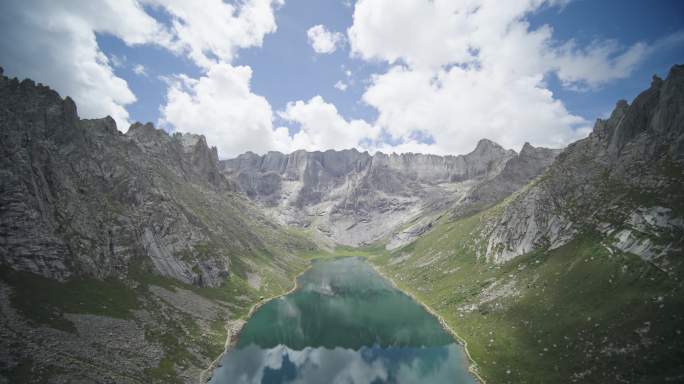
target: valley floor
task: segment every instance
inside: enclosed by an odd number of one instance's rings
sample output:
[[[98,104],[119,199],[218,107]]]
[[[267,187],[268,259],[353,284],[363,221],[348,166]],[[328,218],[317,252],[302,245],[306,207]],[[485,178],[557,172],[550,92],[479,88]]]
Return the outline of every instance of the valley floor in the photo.
[[[684,328],[684,290],[676,272],[668,274],[632,255],[612,252],[602,245],[599,237],[587,233],[559,249],[532,253],[503,264],[488,263],[475,258],[473,232],[482,218],[480,214],[458,221],[441,220],[435,229],[417,242],[390,253],[381,248],[359,249],[340,247],[333,252],[305,254],[285,278],[263,280],[258,288],[243,277],[221,288],[197,288],[147,274],[133,275],[127,283],[84,280],[64,283],[3,269],[2,275],[3,350],[10,354],[6,360],[19,363],[4,374],[9,382],[39,382],[48,376],[58,383],[73,378],[76,371],[82,379],[116,382],[193,382],[223,350],[229,332],[238,332],[240,325],[266,297],[277,296],[292,288],[296,275],[305,269],[310,258],[364,255],[384,275],[445,321],[446,325],[467,342],[474,369],[487,383],[610,382],[639,383],[675,382],[684,380]]]

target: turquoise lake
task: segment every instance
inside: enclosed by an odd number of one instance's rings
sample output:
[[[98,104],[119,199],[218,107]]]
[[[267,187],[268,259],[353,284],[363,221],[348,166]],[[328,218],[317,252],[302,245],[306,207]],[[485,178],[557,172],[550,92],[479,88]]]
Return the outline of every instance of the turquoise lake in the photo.
[[[226,353],[210,382],[216,384],[267,383],[335,383],[358,384],[403,383],[433,383],[472,384],[477,383],[467,370],[468,363],[463,349],[440,325],[438,320],[381,276],[361,258],[342,258],[338,259],[315,261],[310,269],[299,277],[297,290],[265,304],[254,313],[241,332],[237,345]]]

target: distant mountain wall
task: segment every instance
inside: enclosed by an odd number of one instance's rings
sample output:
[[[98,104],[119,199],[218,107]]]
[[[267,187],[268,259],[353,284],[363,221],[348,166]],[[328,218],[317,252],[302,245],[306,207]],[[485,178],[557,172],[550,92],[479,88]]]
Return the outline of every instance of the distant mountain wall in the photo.
[[[270,152],[262,156],[250,152],[221,162],[224,174],[238,185],[239,189],[262,206],[274,217],[284,223],[312,229],[318,238],[341,244],[356,246],[370,243],[386,238],[414,219],[438,214],[447,208],[459,204],[467,195],[470,206],[491,204],[511,193],[542,172],[556,156],[556,150],[537,149],[528,144],[520,155],[484,138],[470,154],[455,156],[440,156],[408,153],[404,154],[364,153],[354,150],[315,152],[297,151],[287,155],[277,152]],[[499,189],[487,197],[472,193],[475,187],[486,184]]]

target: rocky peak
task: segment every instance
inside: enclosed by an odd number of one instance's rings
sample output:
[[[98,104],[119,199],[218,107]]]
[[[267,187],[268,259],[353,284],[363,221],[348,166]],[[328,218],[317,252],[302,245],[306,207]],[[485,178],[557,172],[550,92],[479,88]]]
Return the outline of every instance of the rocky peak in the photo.
[[[643,134],[657,133],[661,140],[666,138],[677,142],[682,139],[681,129],[672,123],[684,117],[684,110],[682,106],[684,99],[682,92],[684,88],[684,71],[681,66],[673,66],[665,80],[654,75],[650,88],[644,91],[635,98],[631,105],[625,108],[625,103],[616,108],[613,114],[617,116],[622,115],[619,120],[609,119],[608,125],[614,125],[614,129],[608,129],[608,152],[615,158],[620,156],[626,144]],[[681,150],[676,148],[675,153]]]
[[[160,144],[163,142],[168,142],[170,138],[167,132],[161,129],[156,129],[152,123],[150,122],[144,124],[137,122],[130,126],[125,135],[142,144]]]
[[[62,105],[65,120],[68,120],[71,124],[75,123],[78,119],[77,107],[75,103],[71,97],[67,96],[64,100]],[[111,120],[111,116],[106,116],[109,117]]]
[[[464,216],[491,205],[510,195],[544,172],[553,162],[561,151],[560,149],[552,149],[540,147],[535,147],[526,141],[519,153],[512,157],[505,164],[502,170],[492,178],[477,185],[468,193],[461,204],[455,207],[452,213],[453,216]]]
[[[607,144],[608,138],[612,136],[615,129],[629,108],[629,105],[626,100],[619,100],[616,105],[610,116],[607,120],[601,119],[597,119],[592,132],[593,136],[597,137],[599,141],[605,141]]]
[[[494,142],[488,139],[480,139],[473,151],[463,156],[467,161],[477,161],[481,162],[486,161],[490,161],[504,158],[507,160],[517,155],[515,151],[506,149]]]
[[[497,153],[503,153],[507,151],[498,144],[488,139],[484,138],[479,140],[474,151],[470,154],[476,154]]]
[[[684,160],[684,66],[674,66],[664,81],[655,75],[650,87],[638,95],[630,104],[623,100],[618,102],[609,119],[598,119],[591,135],[568,146],[547,170],[545,176],[510,202],[494,223],[486,224],[492,229],[486,254],[489,259],[504,261],[537,248],[555,248],[568,242],[578,233],[596,231],[607,235],[602,244],[621,250],[628,250],[655,264],[667,265],[670,261],[665,256],[671,254],[681,254],[681,241],[670,243],[663,238],[681,239],[681,233],[664,235],[660,229],[635,226],[629,219],[637,212],[658,210],[677,213],[665,220],[681,220],[682,204],[682,167]],[[619,236],[614,236],[616,228],[620,228]]]
[[[662,77],[661,79],[657,74],[652,75],[651,88],[658,88],[662,85],[663,81]],[[671,69],[673,70],[678,66],[675,66]]]
[[[660,104],[658,110],[654,113],[653,120],[653,130],[662,135],[669,135],[680,136],[682,127],[672,123],[680,121],[684,118],[684,65],[674,65],[671,69],[666,79],[659,88],[659,96]]]
[[[528,142],[525,142],[522,148],[521,149],[520,154],[532,152],[535,148]]]
[[[92,131],[91,133],[98,136],[117,136],[121,135],[117,128],[116,122],[111,116],[107,116],[100,119],[81,119],[81,125]]]
[[[184,151],[196,158],[204,158],[204,160],[218,166],[219,161],[217,149],[215,146],[209,147],[206,140],[205,136],[191,133],[183,133],[182,135],[176,136],[180,141]]]
[[[357,245],[387,235],[389,231],[424,210],[435,210],[459,199],[467,188],[499,174],[509,160],[517,155],[514,151],[505,149],[490,140],[481,140],[473,151],[465,155],[449,156],[409,153],[376,153],[360,152],[356,149],[319,151],[312,152],[301,150],[288,154],[275,152],[259,155],[249,152],[232,159],[220,161],[224,174],[237,183],[247,196],[265,206],[284,222],[304,227],[314,226],[325,237],[344,244]]]
[[[174,137],[181,142],[183,148],[186,152],[190,152],[194,151],[197,147],[208,148],[207,141],[206,143],[206,138],[202,135],[190,133],[184,132],[186,133],[179,133],[174,135]]]
[[[174,135],[174,138],[180,141],[184,153],[195,170],[209,181],[213,185],[220,186],[225,180],[220,172],[220,166],[216,147],[209,147],[204,136],[190,133],[185,133],[181,135]]]
[[[608,120],[616,123],[619,122],[629,109],[629,104],[626,100],[622,99],[621,98],[616,104]]]
[[[534,147],[529,142],[525,142],[520,152],[517,156],[517,158],[522,159],[537,160],[541,161],[540,166],[545,167],[549,165],[554,160],[556,156],[562,152],[562,149],[556,149],[540,147]]]
[[[262,163],[264,162],[264,158],[249,150],[248,152],[244,153],[233,159],[223,160],[221,161],[222,169],[231,172],[238,172],[244,170],[262,170]],[[270,152],[265,156],[270,159],[283,154],[277,152]]]
[[[28,80],[20,81],[2,76],[0,80],[0,128],[3,144],[9,149],[0,153],[0,265],[61,280],[77,276],[125,278],[133,258],[142,262],[145,269],[183,282],[204,286],[220,286],[228,276],[231,259],[251,256],[264,250],[271,255],[282,254],[294,239],[281,242],[279,227],[225,187],[232,184],[219,172],[216,148],[208,148],[205,137],[190,135],[169,135],[150,124],[134,123],[125,135],[118,132],[113,118],[79,120],[75,103],[69,98],[62,99],[56,92]]]
[[[178,173],[184,175],[186,179],[207,182],[216,187],[229,187],[230,183],[221,175],[217,149],[213,147],[209,147],[204,136],[190,133],[174,133],[171,137],[165,130],[155,128],[153,124],[136,122],[127,131],[126,136],[130,138],[151,156],[168,165],[174,165]]]
[[[62,99],[58,93],[46,86],[28,79],[20,81],[16,78],[7,78],[3,73],[0,77],[0,97],[5,108],[9,111],[19,111],[10,118],[13,120],[3,122],[3,129],[5,129],[4,124],[17,124],[22,126],[21,135],[24,140],[29,140],[48,137],[52,137],[61,142],[83,138],[76,123],[78,119],[77,109],[71,98]],[[13,138],[4,138],[8,141]],[[9,145],[9,141],[3,144]]]
[[[130,126],[128,132],[127,130],[127,135],[131,136],[144,135],[148,135],[152,134],[156,130],[151,122],[148,122],[144,124],[140,122],[135,122]]]

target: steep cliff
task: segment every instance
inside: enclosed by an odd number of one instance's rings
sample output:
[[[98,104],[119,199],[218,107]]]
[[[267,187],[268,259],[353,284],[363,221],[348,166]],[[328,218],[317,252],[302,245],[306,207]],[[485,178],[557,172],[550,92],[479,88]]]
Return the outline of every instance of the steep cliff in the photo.
[[[455,156],[443,156],[416,154],[361,153],[355,150],[316,152],[297,151],[289,155],[273,152],[261,156],[251,153],[244,154],[235,159],[222,161],[224,173],[237,184],[244,193],[264,207],[273,216],[284,223],[310,229],[317,237],[334,243],[355,246],[371,243],[392,235],[392,248],[414,238],[416,223],[411,221],[419,220],[418,227],[424,227],[447,208],[461,203],[465,196],[470,196],[469,206],[493,204],[541,173],[556,155],[557,151],[526,146],[520,155],[484,138],[470,154]],[[472,194],[473,188],[481,185],[499,186],[497,190],[483,198],[482,193]]]
[[[498,262],[504,261],[538,248],[556,248],[566,243],[577,234],[593,230],[601,232],[606,238],[606,246],[634,253],[654,263],[668,264],[666,256],[682,253],[684,224],[684,178],[682,172],[684,161],[684,66],[674,66],[665,81],[655,76],[650,88],[640,94],[630,106],[625,100],[618,102],[609,119],[597,121],[593,131],[587,138],[571,144],[556,160],[543,177],[521,193],[505,206],[501,215],[491,222],[483,235],[489,240],[483,257]]]
[[[270,222],[246,200],[236,193],[230,182],[220,174],[216,149],[208,147],[203,136],[175,134],[171,136],[149,124],[134,123],[125,135],[118,131],[112,119],[80,120],[72,99],[63,100],[54,92],[29,80],[19,81],[3,77],[0,81],[0,93],[3,152],[0,161],[1,177],[0,255],[2,263],[16,269],[64,280],[72,275],[101,277],[126,277],[128,263],[137,256],[149,259],[158,273],[186,283],[218,287],[229,274],[232,255],[249,255],[276,249],[281,243],[268,244],[268,237],[278,238],[278,227]]]
[[[292,276],[306,265],[298,254],[315,248],[312,242],[270,220],[221,173],[216,149],[208,146],[203,136],[169,134],[148,124],[133,124],[125,135],[118,131],[112,118],[80,120],[74,102],[39,84],[0,76],[0,257],[0,382],[108,382],[194,382],[202,369],[221,352],[227,335],[223,325],[239,319],[260,296],[276,294],[290,288]]]
[[[526,142],[519,154],[506,163],[501,172],[494,177],[475,186],[467,195],[461,204],[453,210],[457,216],[464,216],[470,213],[474,213],[488,207],[519,190],[545,171],[553,162],[562,150],[558,149],[536,148]]]

